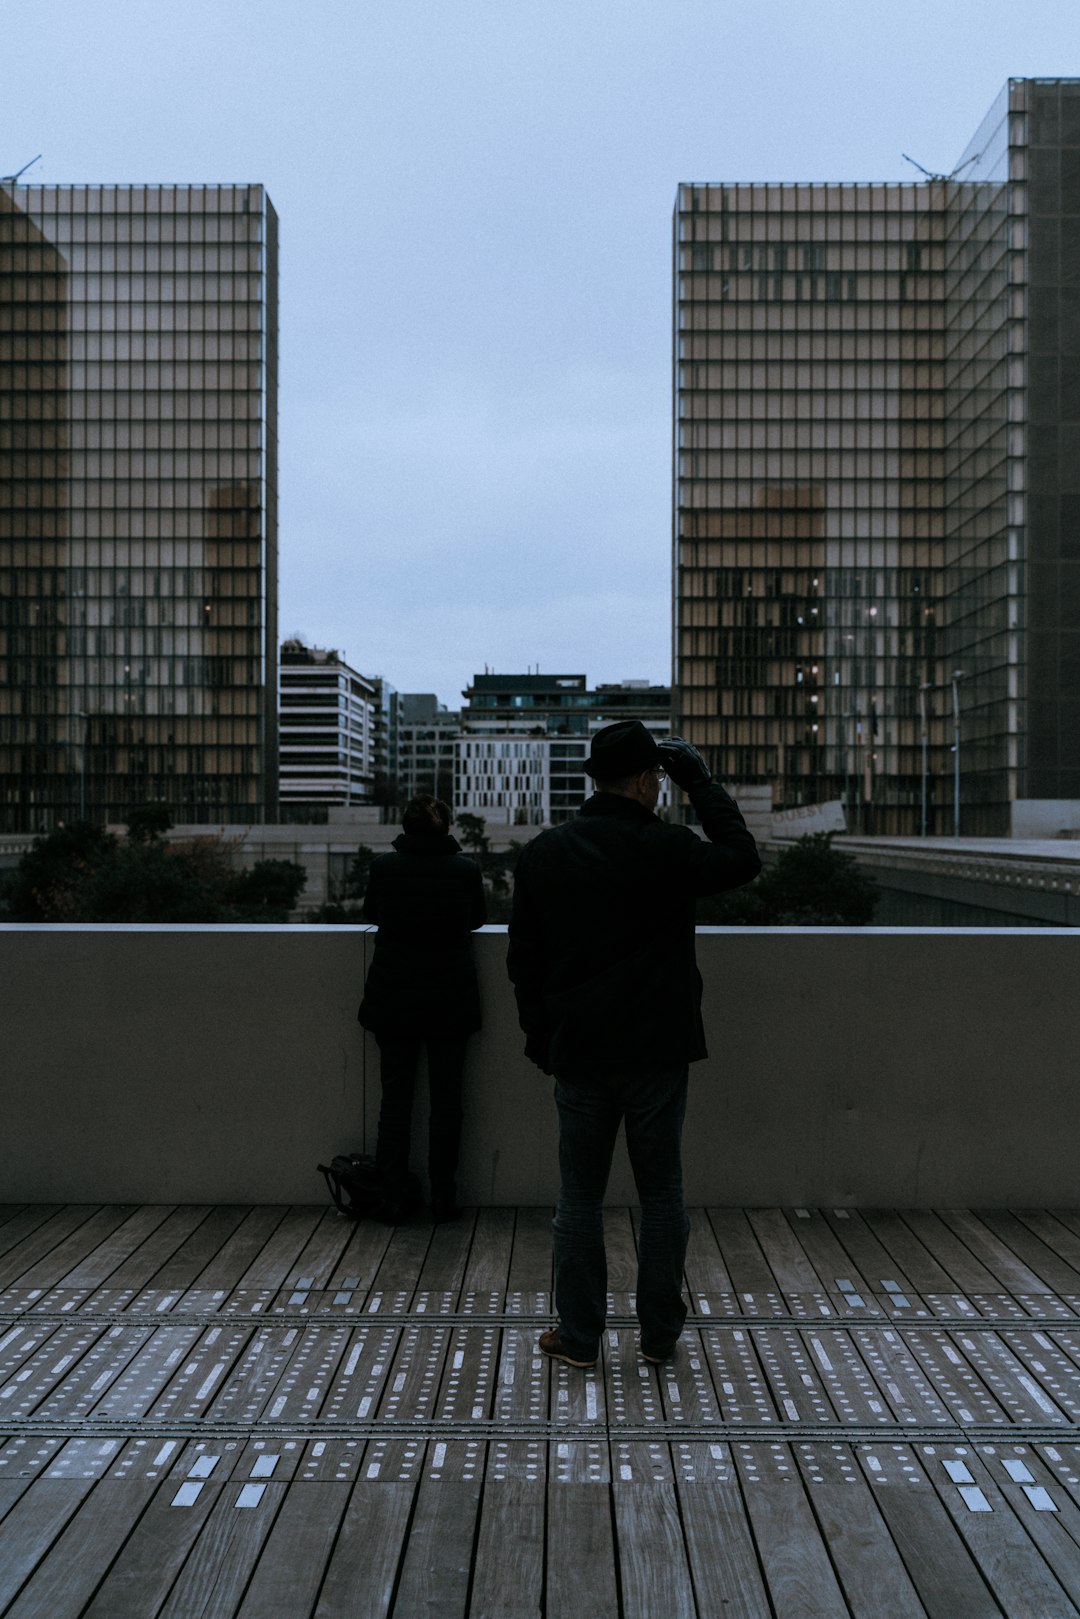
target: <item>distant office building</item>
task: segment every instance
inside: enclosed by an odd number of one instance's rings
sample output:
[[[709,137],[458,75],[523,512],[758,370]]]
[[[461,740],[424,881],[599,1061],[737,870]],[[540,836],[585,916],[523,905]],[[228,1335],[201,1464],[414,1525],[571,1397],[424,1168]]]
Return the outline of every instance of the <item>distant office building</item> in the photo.
[[[39,186],[2,182],[0,186],[0,830],[44,830],[81,815],[115,823],[144,801],[164,801],[178,822],[261,822],[277,817],[277,218],[262,186]]]
[[[462,695],[467,700],[461,716],[463,732],[471,735],[524,734],[535,733],[556,736],[586,736],[602,724],[636,717],[659,736],[669,734],[671,725],[671,688],[633,679],[589,689],[585,674],[485,674],[476,674]]]
[[[372,677],[376,693],[375,741],[375,779],[373,801],[380,806],[392,806],[401,802],[399,745],[400,732],[401,695],[394,686],[381,677]]]
[[[283,822],[323,820],[330,806],[368,805],[374,801],[380,709],[378,682],[358,673],[334,650],[314,649],[295,639],[282,643],[279,668],[280,748],[280,811]]]
[[[777,808],[842,798],[851,829],[898,834],[954,830],[955,730],[959,731],[960,813],[965,834],[1007,834],[1020,816],[1053,831],[1080,787],[1080,80],[1011,80],[950,176],[894,185],[685,184],[679,188],[675,222],[675,727],[702,748],[723,780],[771,784]]]
[[[473,735],[462,735],[455,744],[455,788],[453,801],[456,811],[479,815],[493,824],[543,826],[572,818],[593,789],[583,770],[589,742],[540,734]]]
[[[416,794],[427,793],[452,804],[455,788],[455,744],[461,733],[461,715],[440,703],[435,694],[400,693],[398,704],[398,777],[401,801],[406,802]]]
[[[671,732],[671,689],[639,679],[589,688],[585,674],[490,674],[476,675],[463,694],[468,704],[461,713],[461,739],[457,746],[456,806],[492,819],[536,826],[570,818],[594,789],[583,768],[592,734],[606,724],[631,718],[640,720],[659,740]],[[659,805],[666,809],[671,797],[665,784]]]

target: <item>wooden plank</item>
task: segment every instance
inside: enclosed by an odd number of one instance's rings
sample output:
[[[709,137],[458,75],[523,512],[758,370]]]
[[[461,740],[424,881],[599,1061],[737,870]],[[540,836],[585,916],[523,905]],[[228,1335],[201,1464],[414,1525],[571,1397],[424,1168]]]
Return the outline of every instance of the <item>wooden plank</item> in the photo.
[[[604,1208],[604,1240],[607,1259],[608,1311],[615,1314],[631,1313],[631,1296],[636,1290],[638,1257],[634,1223],[627,1206]]]
[[[281,1289],[304,1247],[323,1217],[324,1210],[307,1206],[297,1206],[288,1209],[268,1239],[236,1283],[238,1289]]]
[[[845,1211],[846,1218],[838,1218],[835,1211],[825,1211],[825,1217],[836,1238],[850,1258],[851,1262],[866,1279],[872,1292],[881,1294],[885,1280],[896,1283],[902,1293],[909,1295],[919,1293],[903,1269],[885,1248],[857,1210]]]
[[[688,1210],[690,1229],[685,1266],[686,1278],[691,1297],[691,1307],[696,1309],[700,1298],[710,1299],[721,1293],[734,1293],[734,1287],[719,1250],[715,1232],[704,1209],[695,1207]]]
[[[851,1283],[854,1291],[865,1298],[875,1292],[872,1283],[856,1266],[851,1255],[839,1241],[822,1212],[818,1210],[809,1210],[807,1218],[796,1219],[797,1236],[806,1254],[828,1293],[835,1295],[838,1290],[837,1284],[841,1280]]]
[[[468,1588],[481,1491],[480,1483],[424,1480],[419,1488],[394,1605],[395,1619],[463,1619],[468,1610]]]
[[[846,1420],[843,1409],[834,1406],[821,1382],[820,1368],[795,1330],[751,1329],[750,1336],[777,1408],[785,1422],[831,1422]]]
[[[478,1308],[500,1310],[505,1297],[514,1233],[514,1211],[510,1208],[481,1208],[476,1211],[471,1243],[462,1286],[463,1308],[470,1308],[470,1298]]]
[[[381,1264],[392,1235],[392,1228],[371,1220],[352,1221],[341,1217],[340,1224],[347,1234],[347,1243],[327,1284],[328,1290],[356,1289],[357,1302],[370,1288]]]
[[[1056,1211],[1021,1209],[1012,1211],[1017,1218],[1057,1255],[1075,1269],[1080,1271],[1080,1237],[1063,1222],[1063,1217]]]
[[[627,1619],[696,1619],[698,1614],[682,1531],[674,1483],[612,1484],[623,1616]]]
[[[295,1484],[287,1490],[283,1505],[274,1520],[250,1584],[237,1614],[237,1619],[281,1619],[282,1615],[307,1615],[315,1602],[350,1493],[350,1485],[331,1482]]]
[[[98,1482],[6,1614],[8,1619],[77,1619],[158,1486],[156,1481],[145,1478],[118,1480],[108,1479]]]
[[[146,1286],[161,1290],[186,1288],[192,1284],[250,1212],[247,1207],[238,1205],[220,1205],[206,1208],[199,1222],[173,1252],[163,1259],[158,1269],[146,1279]]]
[[[979,1218],[982,1224],[1025,1265],[1029,1267],[1042,1281],[1046,1289],[1055,1293],[1075,1293],[1080,1291],[1080,1272],[1030,1230],[1028,1226],[1008,1211],[979,1211]],[[1031,1291],[1026,1288],[1017,1288],[1020,1293]]]
[[[4,1261],[4,1280],[14,1286],[47,1288],[52,1286],[100,1241],[119,1225],[130,1209],[79,1205],[68,1208],[13,1249]]]
[[[0,1231],[0,1275],[7,1255],[30,1235],[45,1226],[47,1222],[64,1212],[64,1206],[57,1204],[42,1204],[10,1209]]]
[[[107,1276],[108,1289],[140,1288],[145,1286],[206,1217],[209,1206],[183,1205],[166,1212],[165,1217],[139,1242],[136,1232],[121,1228],[113,1237],[119,1261]],[[66,1285],[81,1285],[87,1278],[80,1278],[77,1282]]]
[[[549,1207],[519,1207],[516,1212],[514,1237],[507,1282],[507,1308],[512,1311],[539,1312],[553,1310],[553,1267],[551,1223],[554,1211]]]
[[[190,1285],[200,1291],[217,1290],[232,1290],[238,1286],[240,1279],[281,1223],[287,1213],[285,1206],[254,1206],[220,1245],[197,1275],[191,1279]]]
[[[92,1478],[36,1479],[0,1523],[0,1609],[10,1602],[49,1551],[96,1482]]]
[[[371,1286],[372,1293],[380,1295],[385,1307],[407,1308],[416,1289],[432,1238],[433,1227],[422,1222],[394,1227],[381,1262]]]
[[[957,1209],[941,1210],[939,1217],[996,1277],[996,1289],[1012,1294],[1053,1292],[1052,1288],[1029,1268],[970,1211]]]
[[[232,1619],[274,1522],[273,1508],[284,1492],[284,1486],[274,1486],[274,1495],[262,1498],[255,1509],[236,1507],[241,1486],[236,1481],[218,1490],[214,1503],[157,1619]]]
[[[800,1231],[804,1221],[798,1220],[794,1230],[780,1209],[747,1210],[747,1218],[761,1246],[767,1262],[783,1292],[790,1294],[834,1290],[834,1283],[820,1276],[808,1256],[800,1240]]]
[[[967,1246],[943,1223],[936,1212],[925,1210],[899,1210],[912,1232],[949,1276],[949,1286],[941,1291],[966,1294],[1001,1292],[1000,1281],[978,1261]]]
[[[352,1489],[315,1610],[314,1619],[383,1619],[389,1613],[417,1486],[411,1483],[392,1482],[372,1484],[360,1479]]]
[[[159,1227],[171,1211],[169,1206],[157,1205],[141,1205],[126,1212],[121,1222],[100,1241],[65,1274],[57,1279],[56,1285],[68,1289],[102,1286],[140,1244]]]
[[[879,1326],[856,1328],[851,1334],[851,1342],[900,1421],[938,1422],[945,1423],[954,1420],[897,1329]]]
[[[204,1483],[191,1506],[173,1506],[180,1484],[170,1478],[159,1489],[85,1613],[85,1619],[147,1619],[156,1616],[212,1514],[236,1512],[235,1504],[241,1486],[235,1481],[225,1484]],[[265,1523],[248,1527],[246,1535],[266,1533],[285,1492],[285,1485],[268,1484],[257,1507],[242,1514],[252,1519],[261,1515]],[[208,1610],[227,1619],[231,1609]]]
[[[323,1213],[281,1284],[284,1289],[299,1287],[303,1278],[307,1287],[322,1289],[326,1287],[353,1232],[353,1222],[343,1220],[334,1207]]]
[[[1005,1471],[999,1466],[993,1471],[993,1481],[1008,1509],[1012,1511],[1031,1539],[1052,1572],[1075,1604],[1080,1588],[1080,1512],[1065,1491],[1050,1486],[1049,1490],[1055,1511],[1038,1510],[1020,1483],[1006,1482]],[[981,1475],[984,1462],[971,1470],[985,1490]]]
[[[926,1458],[930,1479],[961,1536],[965,1540],[983,1576],[1008,1619],[1032,1619],[1052,1615],[1057,1619],[1071,1619],[1078,1611],[984,1471],[978,1481],[990,1506],[991,1512],[970,1512],[956,1486],[950,1481],[941,1466],[941,1457]],[[967,1450],[962,1458],[969,1468],[977,1459]]]
[[[975,1560],[918,1463],[914,1454],[909,1448],[868,1451],[859,1446],[855,1454],[872,1489],[878,1507],[929,1619],[1001,1619],[1001,1610],[985,1584]]]
[[[888,1619],[925,1619],[925,1611],[871,1490],[848,1449],[804,1443],[791,1447],[843,1591],[854,1615],[888,1615]]]
[[[779,1414],[748,1329],[736,1328],[725,1332],[702,1330],[701,1337],[703,1355],[712,1379],[718,1404],[726,1422],[765,1423],[779,1422]]]
[[[492,1415],[495,1382],[499,1361],[499,1330],[497,1326],[479,1324],[468,1326],[455,1326],[452,1331],[435,1408],[440,1421],[461,1421],[487,1418]]]
[[[849,1610],[840,1590],[809,1503],[787,1446],[737,1444],[732,1448],[754,1537],[758,1548],[769,1596],[778,1615],[797,1615],[799,1619],[848,1619]]]
[[[547,1542],[545,1547],[547,1614],[554,1616],[582,1615],[592,1619],[621,1619],[617,1581],[611,1493],[606,1484],[574,1483],[550,1483],[548,1490]],[[651,1619],[668,1612],[663,1605]]]
[[[534,1619],[541,1613],[544,1577],[545,1508],[546,1482],[510,1478],[485,1484],[471,1596],[468,1611],[469,1619]],[[577,1611],[592,1613],[591,1605],[582,1606],[579,1600]]]
[[[424,1308],[457,1309],[471,1245],[473,1218],[472,1213],[464,1213],[460,1220],[441,1224],[434,1227],[418,1280],[412,1305],[413,1309]]]
[[[771,1619],[772,1611],[764,1586],[744,1503],[736,1481],[728,1483],[679,1483],[678,1498],[689,1563],[700,1615],[723,1615],[725,1619]]]
[[[879,1241],[894,1269],[884,1274],[900,1279],[900,1275],[906,1276],[914,1293],[921,1295],[947,1293],[956,1287],[954,1278],[943,1268],[896,1211],[875,1209],[862,1211],[862,1218],[871,1234]]]
[[[731,1279],[734,1291],[741,1295],[774,1293],[779,1296],[782,1290],[763,1253],[755,1233],[749,1224],[743,1210],[710,1208],[707,1212],[726,1269]]]

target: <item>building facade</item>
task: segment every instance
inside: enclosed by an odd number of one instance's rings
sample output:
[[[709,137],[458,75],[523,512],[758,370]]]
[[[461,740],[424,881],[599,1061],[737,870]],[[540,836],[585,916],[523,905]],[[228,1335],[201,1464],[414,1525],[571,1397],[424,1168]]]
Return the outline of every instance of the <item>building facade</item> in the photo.
[[[1040,800],[1050,824],[1080,789],[1080,80],[1011,80],[951,174],[897,185],[682,185],[675,218],[674,726],[704,750],[722,779],[772,786],[776,808],[842,799],[851,831],[1008,834],[1018,805]]]
[[[400,800],[404,803],[417,794],[429,794],[452,804],[455,790],[455,745],[461,733],[461,715],[441,704],[435,694],[400,693],[398,704],[398,722],[397,773]]]
[[[492,674],[477,674],[462,694],[467,702],[461,713],[462,732],[471,735],[493,735],[515,733],[560,736],[587,736],[601,725],[622,719],[637,718],[659,737],[671,734],[671,688],[639,679],[589,688],[585,674]]]
[[[308,822],[325,818],[330,807],[373,804],[378,765],[380,698],[378,682],[353,670],[337,651],[309,647],[294,639],[281,644],[279,669],[280,779],[279,783],[280,813],[283,822]]]
[[[42,831],[79,817],[121,822],[138,803],[165,802],[178,822],[268,821],[277,814],[277,218],[262,186],[40,186],[0,182],[0,831]]]
[[[536,734],[509,734],[490,735],[476,734],[460,736],[455,745],[454,810],[481,816],[490,823],[539,827],[573,818],[593,788],[583,769],[589,746],[587,740]]]

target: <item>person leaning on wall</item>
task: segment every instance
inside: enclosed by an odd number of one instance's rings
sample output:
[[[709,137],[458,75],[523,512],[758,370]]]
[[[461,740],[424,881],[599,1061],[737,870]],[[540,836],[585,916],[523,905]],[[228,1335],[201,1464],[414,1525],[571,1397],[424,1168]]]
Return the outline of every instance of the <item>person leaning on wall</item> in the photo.
[[[362,1025],[374,1034],[379,1048],[382,1097],[375,1160],[386,1175],[391,1208],[398,1188],[400,1214],[405,1215],[414,1084],[421,1048],[427,1048],[430,1102],[428,1164],[432,1218],[438,1223],[459,1217],[456,1180],[462,1126],[463,1071],[468,1038],[481,1027],[481,1007],[470,933],[485,924],[486,910],[481,870],[450,834],[451,810],[445,803],[427,794],[410,800],[392,851],[371,862],[363,916],[379,928],[358,1017]]]

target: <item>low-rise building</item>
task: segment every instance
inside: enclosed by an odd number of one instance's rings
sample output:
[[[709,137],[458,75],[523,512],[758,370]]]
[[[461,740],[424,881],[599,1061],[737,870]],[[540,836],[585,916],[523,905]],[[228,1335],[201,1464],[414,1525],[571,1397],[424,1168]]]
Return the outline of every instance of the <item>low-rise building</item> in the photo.
[[[442,705],[434,693],[400,693],[398,701],[398,722],[397,777],[400,799],[405,803],[417,793],[427,793],[452,803],[455,790],[455,745],[461,735],[461,714]]]
[[[373,803],[380,766],[380,744],[384,731],[382,682],[355,671],[336,650],[310,647],[295,638],[282,644],[279,668],[280,762],[280,818],[285,823],[324,821],[331,806]]]

